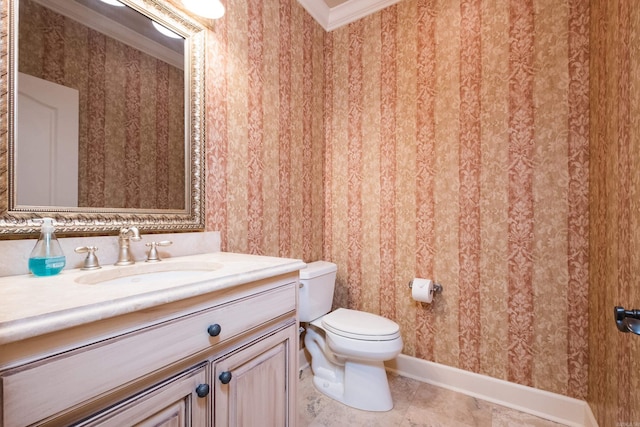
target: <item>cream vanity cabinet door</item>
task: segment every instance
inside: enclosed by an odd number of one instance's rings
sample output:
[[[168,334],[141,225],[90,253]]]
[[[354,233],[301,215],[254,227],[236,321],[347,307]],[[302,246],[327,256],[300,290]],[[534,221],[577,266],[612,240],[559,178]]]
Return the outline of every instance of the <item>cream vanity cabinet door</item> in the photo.
[[[213,411],[215,427],[279,427],[295,425],[296,367],[297,324],[293,324],[213,362],[214,404]]]
[[[133,396],[117,405],[77,425],[84,427],[120,427],[125,426],[154,427],[199,427],[208,425],[208,410],[211,400],[210,388],[207,382],[207,364],[201,365],[185,372],[143,392]]]

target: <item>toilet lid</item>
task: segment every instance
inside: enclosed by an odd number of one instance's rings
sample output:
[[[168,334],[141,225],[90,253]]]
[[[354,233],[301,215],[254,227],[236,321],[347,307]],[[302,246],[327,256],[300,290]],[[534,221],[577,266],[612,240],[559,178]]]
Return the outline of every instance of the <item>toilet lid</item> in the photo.
[[[399,337],[399,326],[394,322],[386,318],[371,313],[341,308],[340,308],[322,317],[322,325],[326,330],[342,336],[355,339],[380,341],[385,340],[391,340]]]

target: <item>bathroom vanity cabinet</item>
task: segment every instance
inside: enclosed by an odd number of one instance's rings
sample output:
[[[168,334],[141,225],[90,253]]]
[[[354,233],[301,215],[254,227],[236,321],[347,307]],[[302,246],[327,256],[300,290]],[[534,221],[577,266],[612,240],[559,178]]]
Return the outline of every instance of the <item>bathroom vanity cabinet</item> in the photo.
[[[0,345],[0,379],[2,386],[2,427],[37,425],[123,426],[128,425],[159,426],[294,426],[296,418],[295,400],[297,375],[298,325],[296,310],[299,273],[295,271],[231,286],[214,286],[215,290],[116,316]]]

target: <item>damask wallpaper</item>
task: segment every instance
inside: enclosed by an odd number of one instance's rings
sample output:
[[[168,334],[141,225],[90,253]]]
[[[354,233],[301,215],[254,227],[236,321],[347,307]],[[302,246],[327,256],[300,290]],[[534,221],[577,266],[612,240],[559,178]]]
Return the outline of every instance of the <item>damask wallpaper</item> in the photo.
[[[78,188],[79,206],[92,207],[184,209],[185,203],[184,97],[184,72],[164,62],[29,0],[20,0],[19,71],[37,77],[78,90],[80,102],[79,133],[79,173]]]
[[[308,261],[323,258],[339,263],[339,277],[335,305],[381,313],[401,323],[405,354],[587,400],[601,426],[631,425],[640,421],[640,379],[633,355],[638,353],[638,338],[616,332],[611,312],[614,305],[640,306],[638,259],[638,153],[640,9],[634,2],[593,0],[408,0],[325,35],[294,0],[268,1],[227,0],[228,14],[212,26],[209,43],[208,228],[223,231],[224,249],[303,258]],[[411,301],[406,283],[414,276],[433,277],[445,288],[430,306]]]
[[[221,231],[223,250],[301,258],[308,261],[322,258],[324,199],[323,165],[324,159],[324,118],[323,113],[324,91],[324,30],[294,1],[230,0],[225,2],[227,12],[224,18],[210,23],[207,62],[207,229]]]
[[[588,188],[588,73],[588,3],[584,1],[429,1],[409,0],[327,35],[325,43],[326,93],[325,125],[327,130],[325,181],[331,195],[325,206],[324,256],[340,265],[337,304],[383,314],[399,322],[405,343],[404,354],[583,399],[587,394]],[[417,304],[410,297],[406,283],[414,276],[433,278],[445,287],[432,305]]]
[[[339,267],[335,305],[379,313],[399,322],[405,344],[405,354],[582,399],[588,396],[588,147],[588,88],[589,8],[587,0],[405,1],[327,34],[293,1],[228,0],[226,17],[211,24],[208,61],[207,223],[210,230],[221,230],[225,250],[335,261]],[[412,301],[407,284],[415,276],[435,278],[445,289],[430,306]]]
[[[591,42],[590,87],[591,109],[590,234],[590,342],[589,402],[601,426],[640,426],[640,374],[636,356],[640,351],[640,337],[618,332],[614,323],[613,306],[622,306],[628,309],[640,308],[640,184],[640,50],[640,3],[621,0],[591,0]]]

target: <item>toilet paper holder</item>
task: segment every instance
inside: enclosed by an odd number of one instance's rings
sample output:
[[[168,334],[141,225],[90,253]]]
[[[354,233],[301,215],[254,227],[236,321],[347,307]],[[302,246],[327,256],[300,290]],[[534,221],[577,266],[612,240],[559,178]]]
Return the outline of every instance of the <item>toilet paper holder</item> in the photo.
[[[442,293],[443,289],[443,287],[441,284],[437,283],[434,280],[433,284],[432,293],[435,294],[437,293],[438,294]],[[411,279],[408,284],[408,287],[411,288],[413,287],[413,279]]]

